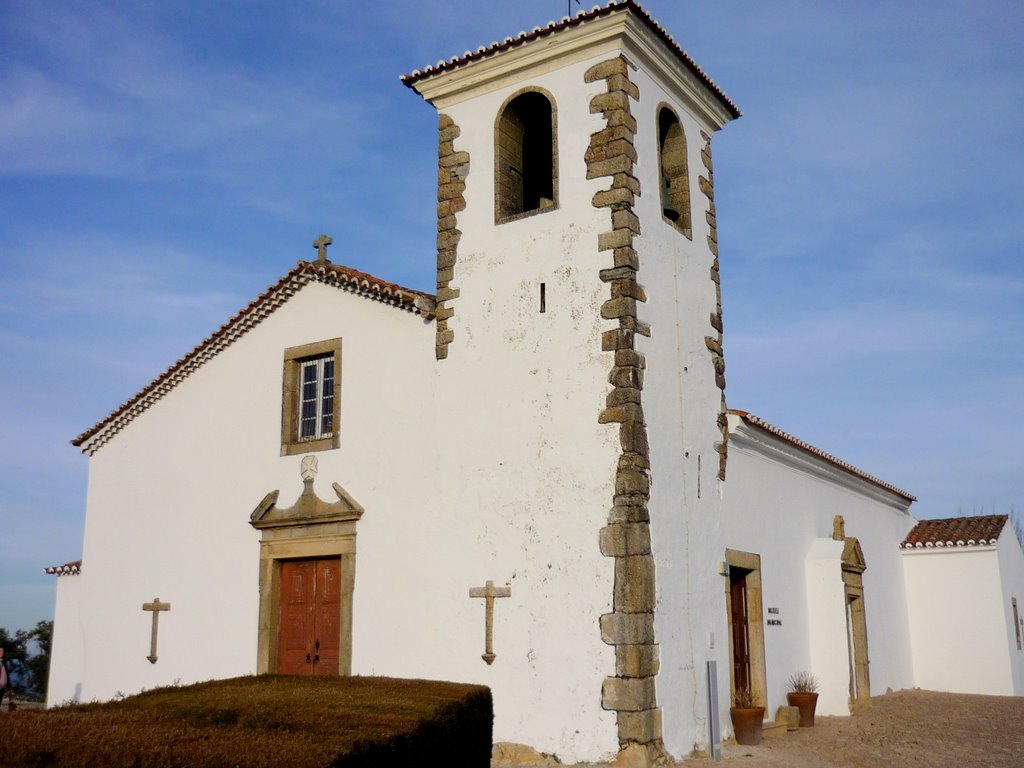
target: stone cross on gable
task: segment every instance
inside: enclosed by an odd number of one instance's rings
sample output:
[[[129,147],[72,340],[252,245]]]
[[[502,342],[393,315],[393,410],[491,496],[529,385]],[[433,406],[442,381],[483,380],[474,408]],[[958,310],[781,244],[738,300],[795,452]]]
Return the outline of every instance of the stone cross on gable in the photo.
[[[469,593],[470,598],[485,598],[485,652],[481,657],[488,665],[492,664],[496,656],[493,651],[493,624],[494,598],[503,598],[512,596],[510,586],[495,588],[493,581],[488,580],[483,588],[470,588]]]
[[[168,603],[162,603],[158,596],[153,602],[143,603],[142,610],[152,612],[151,646],[150,653],[147,658],[151,663],[155,664],[157,660],[157,644],[158,622],[159,612],[164,611],[169,611],[172,606]]]
[[[323,264],[331,263],[327,258],[326,248],[333,243],[333,239],[329,236],[325,234],[321,234],[317,239],[313,241],[313,247],[317,249],[318,253],[317,262]]]

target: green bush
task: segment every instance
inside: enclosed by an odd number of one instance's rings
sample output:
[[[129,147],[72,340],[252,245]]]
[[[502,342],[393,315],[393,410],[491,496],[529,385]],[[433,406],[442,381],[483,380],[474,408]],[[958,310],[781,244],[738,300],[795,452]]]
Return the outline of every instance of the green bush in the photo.
[[[152,690],[118,701],[12,713],[4,717],[4,746],[0,753],[0,765],[30,768],[35,766],[106,768],[193,766],[197,768],[248,766],[263,768],[322,766],[353,768],[442,764],[486,768],[490,759],[493,711],[490,691],[485,687],[433,681],[354,677],[316,678],[258,676]]]

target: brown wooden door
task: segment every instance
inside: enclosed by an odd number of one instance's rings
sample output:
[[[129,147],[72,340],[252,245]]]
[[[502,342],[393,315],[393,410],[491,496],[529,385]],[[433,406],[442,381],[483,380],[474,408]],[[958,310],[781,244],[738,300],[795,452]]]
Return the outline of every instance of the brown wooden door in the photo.
[[[316,579],[314,656],[313,675],[339,675],[339,669],[341,586],[340,559],[316,560]]]
[[[749,634],[747,603],[746,576],[747,572],[732,568],[730,572],[730,604],[731,614],[730,618],[733,654],[733,680],[734,690],[751,689]]]
[[[338,675],[339,669],[341,579],[339,558],[315,560],[283,561],[281,565],[281,609],[279,635],[277,672],[281,674],[310,675]]]

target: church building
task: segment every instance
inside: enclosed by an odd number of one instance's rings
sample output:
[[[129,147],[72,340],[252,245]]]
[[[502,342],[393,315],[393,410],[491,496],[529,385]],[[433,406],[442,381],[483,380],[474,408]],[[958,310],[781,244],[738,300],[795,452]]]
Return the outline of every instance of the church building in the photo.
[[[728,706],[736,689],[749,688],[774,717],[792,673],[812,671],[821,683],[819,713],[846,714],[859,698],[919,684],[916,632],[935,632],[935,622],[907,605],[926,606],[938,558],[907,549],[913,496],[743,411],[727,409],[712,137],[741,111],[665,30],[632,0],[618,0],[414,72],[401,80],[438,112],[437,281],[434,293],[412,290],[343,266],[344,247],[321,235],[305,259],[122,406],[72,441],[89,457],[89,477],[82,559],[56,568],[58,598],[48,704],[105,699],[163,685],[250,674],[379,675],[482,683],[494,691],[494,741],[524,744],[567,762],[610,759],[623,750],[649,760],[706,751],[730,731]],[[993,597],[983,619],[1004,634],[999,692],[1022,692],[1020,624],[1006,610],[1024,597],[1020,549],[1012,533],[997,536],[1006,568],[989,567]]]

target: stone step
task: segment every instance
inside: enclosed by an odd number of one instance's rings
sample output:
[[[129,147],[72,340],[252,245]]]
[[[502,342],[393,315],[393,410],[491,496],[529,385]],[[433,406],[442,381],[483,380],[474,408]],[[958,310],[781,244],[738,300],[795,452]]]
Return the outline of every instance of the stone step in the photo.
[[[762,734],[764,739],[776,738],[785,735],[787,732],[787,723],[784,721],[780,722],[776,721],[774,722],[765,722],[763,725]]]

